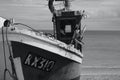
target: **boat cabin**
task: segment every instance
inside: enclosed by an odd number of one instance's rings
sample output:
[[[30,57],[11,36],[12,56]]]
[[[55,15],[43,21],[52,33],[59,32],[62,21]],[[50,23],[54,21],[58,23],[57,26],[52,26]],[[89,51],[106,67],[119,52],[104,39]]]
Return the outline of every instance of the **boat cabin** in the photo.
[[[79,25],[79,29],[81,30],[81,20],[82,16],[79,11],[65,11],[63,12],[54,14],[53,19],[54,17],[54,22],[53,20],[54,26],[54,34],[57,39],[68,44],[70,44],[73,37],[74,32],[76,29],[76,25]]]
[[[54,35],[56,39],[61,41],[67,44],[72,44],[76,47],[75,48],[82,50],[81,47],[82,46],[81,43],[82,38],[81,37],[81,20],[83,16],[83,14],[79,11],[71,11],[70,9],[70,5],[69,0],[55,0],[56,1],[64,1],[64,8],[62,9],[56,10],[53,4],[54,0],[53,0],[49,0],[48,5],[48,6],[50,10],[53,15],[52,22],[53,20],[53,23]]]

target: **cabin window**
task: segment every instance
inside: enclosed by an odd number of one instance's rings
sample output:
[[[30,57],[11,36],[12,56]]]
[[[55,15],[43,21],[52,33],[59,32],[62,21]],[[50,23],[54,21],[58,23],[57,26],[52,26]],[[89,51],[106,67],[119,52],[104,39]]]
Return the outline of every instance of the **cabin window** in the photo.
[[[67,33],[71,33],[71,25],[65,25],[65,32]]]

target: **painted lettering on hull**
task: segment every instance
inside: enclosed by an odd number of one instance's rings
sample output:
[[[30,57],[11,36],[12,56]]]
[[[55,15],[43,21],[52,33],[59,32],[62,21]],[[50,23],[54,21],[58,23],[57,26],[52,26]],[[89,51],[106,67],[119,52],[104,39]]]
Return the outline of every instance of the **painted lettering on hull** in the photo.
[[[55,61],[50,60],[45,58],[38,55],[34,55],[36,54],[30,52],[30,54],[29,52],[24,62],[24,64],[38,69],[45,71],[51,71],[53,68],[55,64]]]

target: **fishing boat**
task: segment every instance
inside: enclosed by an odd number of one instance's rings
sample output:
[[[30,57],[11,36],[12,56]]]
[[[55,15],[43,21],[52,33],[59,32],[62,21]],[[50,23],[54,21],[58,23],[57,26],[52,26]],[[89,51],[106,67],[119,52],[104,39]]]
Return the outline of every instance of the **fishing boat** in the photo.
[[[83,36],[82,35],[84,31],[85,30],[81,30],[81,20],[83,16],[83,12],[79,11],[74,11],[70,9],[69,0],[49,0],[48,2],[48,6],[50,10],[53,15],[52,17],[53,27],[53,34],[50,34],[43,32],[38,31],[30,27],[25,24],[20,23],[16,23],[11,19],[7,19],[0,17],[0,42],[2,53],[0,53],[0,54],[4,54],[5,60],[6,58],[5,54],[9,53],[9,57],[11,64],[12,72],[9,71],[5,64],[4,78],[7,76],[5,76],[7,71],[10,73],[13,80],[80,80],[80,75],[81,69],[80,67],[82,63],[83,56],[82,51],[82,47],[83,43],[82,40]],[[65,6],[64,9],[58,10],[55,9],[53,5],[54,1],[63,1]],[[21,25],[26,27],[28,28],[20,28]],[[6,45],[8,48],[8,52],[6,52]]]

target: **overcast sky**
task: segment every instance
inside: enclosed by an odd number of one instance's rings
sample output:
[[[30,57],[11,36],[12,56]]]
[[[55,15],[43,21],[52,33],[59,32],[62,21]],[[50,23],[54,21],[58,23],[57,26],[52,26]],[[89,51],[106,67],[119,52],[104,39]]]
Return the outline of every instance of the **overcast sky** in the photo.
[[[85,10],[88,17],[87,19],[83,20],[83,24],[84,22],[87,26],[87,30],[120,30],[120,0],[75,0],[71,2],[71,8],[77,10]],[[14,19],[18,22],[22,22],[32,26],[36,26],[33,28],[42,29],[50,29],[52,28],[51,17],[52,16],[47,7],[47,0],[0,0],[0,16],[8,18],[16,18]]]

